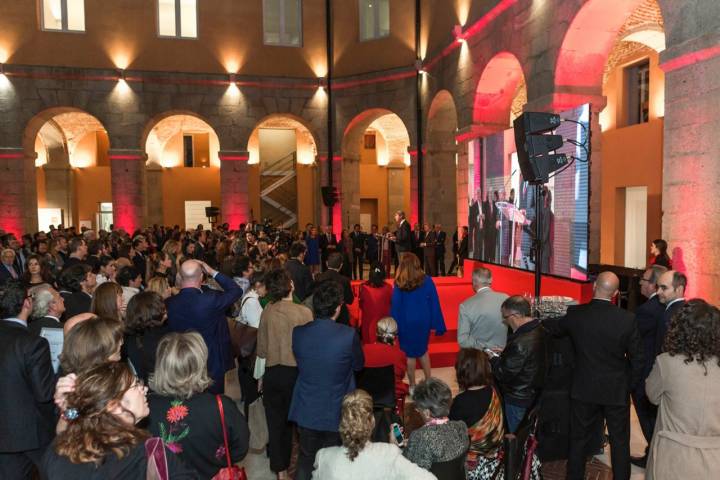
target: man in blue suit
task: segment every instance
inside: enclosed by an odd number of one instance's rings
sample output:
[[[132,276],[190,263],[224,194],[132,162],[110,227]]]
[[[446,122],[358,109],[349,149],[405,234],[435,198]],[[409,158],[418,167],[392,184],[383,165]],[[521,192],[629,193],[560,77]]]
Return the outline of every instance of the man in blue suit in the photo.
[[[350,327],[336,323],[343,303],[342,287],[331,279],[318,285],[313,294],[313,307],[315,320],[293,329],[292,348],[297,362],[298,374],[289,411],[289,419],[298,425],[300,449],[295,480],[307,480],[311,479],[316,452],[322,448],[342,444],[338,431],[343,397],[355,389],[354,372],[361,370],[365,364],[360,342],[355,330]]]
[[[180,266],[181,289],[178,294],[166,300],[169,328],[176,332],[197,331],[204,339],[208,349],[208,372],[214,383],[208,390],[215,394],[224,393],[224,373],[234,367],[228,326],[225,314],[226,310],[242,296],[242,289],[231,279],[211,268],[204,262],[189,259]],[[202,290],[203,275],[208,275],[214,278],[224,291]]]

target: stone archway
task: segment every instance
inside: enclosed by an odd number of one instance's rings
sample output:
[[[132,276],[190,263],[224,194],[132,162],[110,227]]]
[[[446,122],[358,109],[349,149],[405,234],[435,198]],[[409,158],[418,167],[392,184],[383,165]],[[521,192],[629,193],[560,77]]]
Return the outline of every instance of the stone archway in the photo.
[[[214,129],[206,120],[191,112],[176,111],[163,114],[152,121],[143,137],[143,146],[147,155],[145,175],[146,224],[182,225],[186,223],[185,206],[187,201],[210,201],[213,206],[221,206],[220,183],[220,145],[218,137]]]
[[[400,117],[388,109],[368,109],[358,115],[347,125],[342,142],[342,162],[334,162],[333,167],[338,173],[334,178],[340,194],[340,203],[335,206],[333,223],[337,234],[341,226],[347,227],[361,222],[362,198],[368,200],[377,199],[377,219],[374,223],[381,227],[388,224],[392,219],[392,214],[398,210],[405,210],[409,218],[416,218],[417,206],[417,189],[410,185],[417,185],[416,168],[412,166],[412,174],[408,175],[407,167],[411,165],[409,150],[410,140],[407,128]]]
[[[264,118],[255,126],[248,140],[249,169],[248,178],[251,217],[259,221],[267,217],[275,223],[281,223],[287,228],[301,228],[308,223],[318,223],[320,204],[319,189],[320,181],[316,167],[317,149],[317,141],[308,124],[301,118],[291,114],[273,114]]]
[[[40,228],[46,228],[48,224],[61,224],[76,226],[89,222],[92,228],[99,228],[97,222],[100,204],[112,200],[108,155],[109,141],[105,128],[97,118],[83,111],[72,108],[53,108],[36,115],[27,125],[24,136],[24,149],[31,149],[35,160],[35,177]]]

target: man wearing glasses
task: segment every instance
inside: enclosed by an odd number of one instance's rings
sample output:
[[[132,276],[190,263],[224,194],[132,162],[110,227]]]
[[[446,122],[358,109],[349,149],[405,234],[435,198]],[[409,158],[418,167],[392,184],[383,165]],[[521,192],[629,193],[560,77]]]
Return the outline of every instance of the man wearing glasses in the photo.
[[[641,292],[648,300],[638,307],[635,311],[635,317],[638,329],[643,345],[644,363],[641,381],[631,393],[631,397],[637,413],[642,432],[649,446],[653,434],[657,411],[657,407],[648,401],[645,391],[645,382],[654,364],[656,349],[655,345],[658,326],[662,320],[665,308],[657,294],[657,283],[660,277],[667,271],[666,267],[659,265],[652,265],[645,271],[640,279],[640,286]],[[645,469],[648,448],[642,457],[631,457],[631,463]]]
[[[665,307],[664,313],[662,319],[657,328],[656,343],[656,355],[662,353],[665,336],[668,330],[671,318],[686,303],[684,297],[687,284],[687,277],[681,272],[671,270],[662,274],[659,278],[657,284],[657,294],[660,301]]]
[[[544,382],[546,357],[545,336],[539,320],[532,318],[530,304],[523,296],[515,295],[506,299],[501,306],[503,322],[511,328],[512,332],[507,338],[507,342],[501,354],[491,360],[494,375],[497,380],[503,395],[505,412],[509,433],[514,433],[523,419],[528,408],[531,407]]]

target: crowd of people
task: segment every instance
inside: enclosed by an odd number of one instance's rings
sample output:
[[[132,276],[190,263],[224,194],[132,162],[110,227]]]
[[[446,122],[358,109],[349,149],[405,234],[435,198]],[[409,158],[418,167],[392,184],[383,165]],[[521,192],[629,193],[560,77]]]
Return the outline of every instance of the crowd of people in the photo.
[[[616,275],[605,271],[596,278],[592,302],[571,307],[563,318],[540,321],[526,297],[492,291],[492,271],[480,267],[472,273],[473,296],[459,306],[456,372],[460,392],[453,398],[450,386],[432,375],[428,346],[431,337],[447,331],[432,273],[444,273],[444,231],[426,224],[422,238],[399,211],[396,231],[365,235],[358,226],[346,236],[349,249],[339,246],[329,230],[319,235],[314,226],[295,234],[251,224],[231,231],[226,224],[210,230],[152,227],[129,233],[56,228],[18,239],[13,234],[0,234],[0,397],[8,409],[0,418],[0,478],[154,478],[214,478],[244,459],[249,449],[249,405],[261,401],[267,426],[269,467],[278,479],[300,479],[504,478],[504,438],[536,420],[548,365],[548,338],[568,336],[575,347],[568,479],[582,479],[593,426],[604,420],[609,432],[614,478],[629,479],[631,461],[647,467],[647,478],[705,478],[720,467],[720,311],[703,300],[684,300],[687,277],[655,262],[640,279],[647,301],[633,314],[613,305],[620,284]],[[649,446],[646,458],[630,458],[629,445],[631,396]],[[236,371],[241,389],[242,407],[224,395],[227,372]],[[407,401],[422,420],[420,427],[404,431]],[[368,277],[354,294],[351,278],[362,278],[365,259],[372,259]],[[530,453],[531,478],[540,478],[538,457]],[[383,254],[386,242],[394,247],[397,264]],[[361,317],[351,317],[348,307],[358,300]],[[457,249],[467,251],[467,238],[461,235]],[[416,378],[417,362],[423,371],[422,382]],[[394,265],[394,283],[385,281]]]

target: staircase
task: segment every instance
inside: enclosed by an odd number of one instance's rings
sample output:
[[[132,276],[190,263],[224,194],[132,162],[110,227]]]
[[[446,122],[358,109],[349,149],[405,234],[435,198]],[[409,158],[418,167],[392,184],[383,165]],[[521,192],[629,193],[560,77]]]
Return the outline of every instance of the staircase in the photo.
[[[297,224],[297,196],[296,167],[297,157],[295,151],[283,157],[263,164],[260,179],[261,217],[270,219],[274,225],[281,223],[285,229]]]

